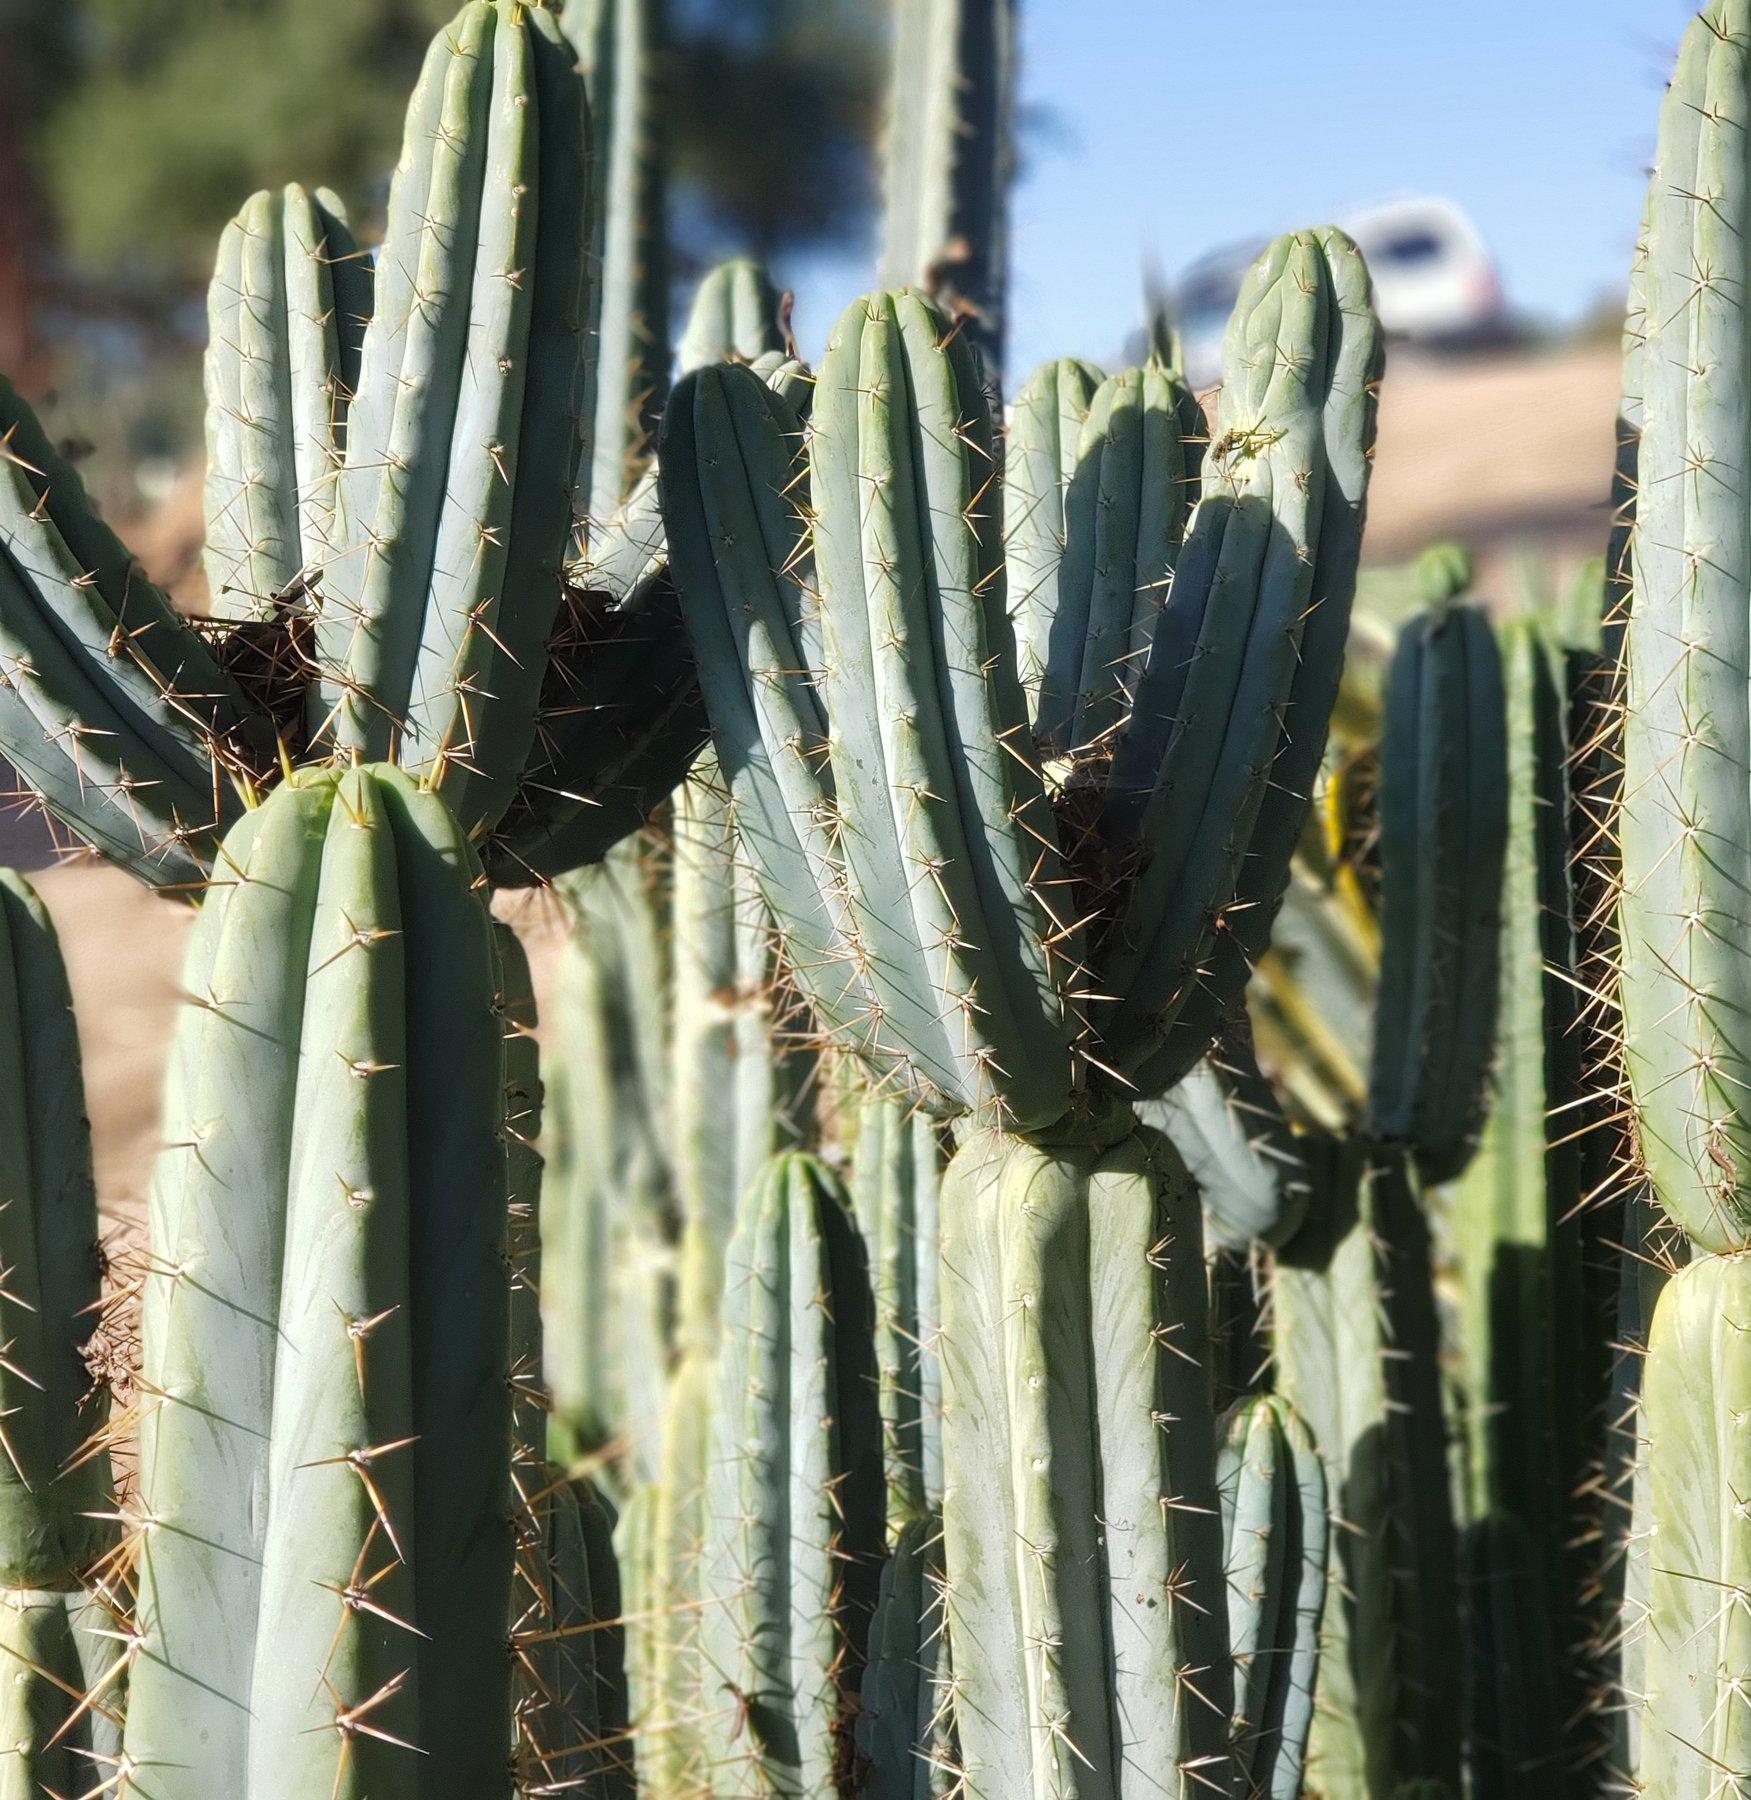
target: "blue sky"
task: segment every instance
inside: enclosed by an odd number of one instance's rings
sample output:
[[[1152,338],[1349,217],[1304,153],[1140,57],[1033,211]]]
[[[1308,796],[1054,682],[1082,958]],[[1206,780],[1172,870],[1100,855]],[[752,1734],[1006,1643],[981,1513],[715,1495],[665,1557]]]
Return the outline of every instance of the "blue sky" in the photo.
[[[1035,122],[1016,199],[1011,368],[1017,375],[1051,354],[1113,355],[1138,317],[1141,258],[1152,254],[1171,274],[1204,252],[1240,237],[1322,222],[1353,207],[1406,191],[1445,194],[1469,209],[1498,258],[1514,303],[1549,317],[1574,318],[1624,280],[1665,80],[1691,0],[1210,0],[1024,0],[1023,106]],[[824,337],[829,313],[870,279],[858,262],[812,268],[799,290],[799,324],[806,344]]]

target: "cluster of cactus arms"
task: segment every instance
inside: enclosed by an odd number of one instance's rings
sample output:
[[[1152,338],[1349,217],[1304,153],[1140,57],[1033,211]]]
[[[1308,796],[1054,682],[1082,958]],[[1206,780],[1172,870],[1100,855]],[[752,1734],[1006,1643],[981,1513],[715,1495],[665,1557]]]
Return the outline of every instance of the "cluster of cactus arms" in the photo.
[[[957,1800],[1486,1800],[1621,1793],[1712,1800],[1751,1785],[1751,1459],[1738,1441],[1751,1404],[1751,1043],[1737,1017],[1751,988],[1751,541],[1745,511],[1751,0],[1708,0],[1669,96],[1634,280],[1612,547],[1567,592],[1492,621],[1462,547],[1360,570],[1383,341],[1361,255],[1336,229],[1280,237],[1245,277],[1208,415],[1160,334],[1138,368],[1049,361],[1001,404],[1015,0],[896,6],[883,286],[847,307],[811,370],[768,271],[740,258],[707,273],[670,357],[659,0],[470,0],[431,45],[374,252],[326,188],[257,194],[221,238],[206,359],[209,618],[188,620],[146,579],[25,404],[0,382],[0,752],[71,832],[149,885],[197,903],[135,1278],[105,1278],[69,986],[43,905],[0,871],[0,1792],[162,1800]],[[557,954],[533,959],[490,901],[538,885]],[[137,1406],[111,1410],[101,1377],[138,1337]]]

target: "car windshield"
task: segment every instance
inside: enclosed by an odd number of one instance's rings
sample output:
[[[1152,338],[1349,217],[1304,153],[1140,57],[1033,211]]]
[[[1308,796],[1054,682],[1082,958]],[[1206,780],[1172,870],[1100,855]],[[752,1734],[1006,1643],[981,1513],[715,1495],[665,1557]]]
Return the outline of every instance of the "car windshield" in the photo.
[[[1376,262],[1390,264],[1400,267],[1412,267],[1440,260],[1447,252],[1447,243],[1433,231],[1423,230],[1399,234],[1383,242],[1374,253]]]

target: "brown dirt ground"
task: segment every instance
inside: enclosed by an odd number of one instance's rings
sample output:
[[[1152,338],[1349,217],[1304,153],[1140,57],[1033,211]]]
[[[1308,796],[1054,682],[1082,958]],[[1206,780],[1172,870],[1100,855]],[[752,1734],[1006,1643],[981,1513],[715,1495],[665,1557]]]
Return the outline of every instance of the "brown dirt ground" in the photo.
[[[1607,350],[1584,349],[1530,358],[1437,364],[1401,359],[1386,381],[1369,529],[1370,560],[1395,561],[1441,537],[1467,538],[1481,554],[1483,592],[1502,591],[1515,557],[1528,548],[1570,564],[1602,549],[1614,434],[1617,358]],[[107,1211],[136,1218],[157,1137],[158,1088],[177,992],[177,973],[188,910],[156,899],[118,872],[85,860],[51,868],[54,852],[38,822],[0,815],[0,854],[32,870],[62,935],[84,1042],[88,1094],[96,1138],[99,1186]],[[130,527],[129,537],[157,576],[182,591],[198,590],[199,484],[193,480],[163,514]],[[541,989],[557,935],[551,904],[524,896],[503,903],[530,941]]]

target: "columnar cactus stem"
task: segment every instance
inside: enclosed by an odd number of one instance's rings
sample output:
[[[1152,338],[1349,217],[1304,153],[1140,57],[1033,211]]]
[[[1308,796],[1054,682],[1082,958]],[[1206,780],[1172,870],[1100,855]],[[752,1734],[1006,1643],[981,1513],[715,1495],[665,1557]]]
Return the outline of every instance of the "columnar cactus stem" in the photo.
[[[885,140],[885,227],[880,279],[885,287],[919,286],[952,313],[964,317],[993,384],[1001,379],[1005,338],[1009,240],[1009,194],[1014,162],[1012,125],[1016,55],[1016,0],[900,0],[896,12]]]
[[[511,1559],[504,1047],[498,962],[478,864],[444,804],[397,771],[299,772],[226,838],[223,881],[210,891],[191,940],[151,1207],[152,1256],[144,1290],[138,1615],[126,1739],[133,1791],[146,1800],[248,1796],[492,1797],[508,1791]]]
[[[592,527],[608,522],[649,462],[668,378],[669,267],[666,208],[666,149],[656,90],[664,9],[659,0],[568,0],[561,13],[562,28],[578,50],[588,93],[593,131],[600,268],[597,302],[593,432],[576,482]]]
[[[1225,1419],[1219,1478],[1227,1554],[1229,1636],[1236,1686],[1232,1739],[1237,1794],[1266,1800],[1299,1800],[1314,1708],[1321,1627],[1327,1592],[1328,1500],[1324,1465],[1308,1429],[1285,1401],[1274,1395],[1242,1401]]]
[[[705,1618],[705,1653],[719,1683],[719,1705],[742,1709],[744,1731],[718,1730],[717,1790],[738,1800],[821,1800],[854,1792],[852,1728],[856,1688],[877,1593],[883,1545],[881,1443],[867,1266],[844,1191],[822,1163],[798,1152],[780,1155],[743,1199],[725,1277],[723,1339],[707,1500],[707,1593],[716,1603]]]
[[[1126,719],[1146,665],[1198,490],[1206,428],[1202,410],[1179,374],[1156,362],[1107,378],[1091,397],[1077,444],[1074,471],[1063,497],[1064,547],[1045,639],[1034,730],[1050,753],[1104,752]]]
[[[1305,1159],[1273,1088],[1259,1068],[1244,1013],[1231,1020],[1205,1059],[1161,1100],[1142,1104],[1139,1115],[1166,1133],[1186,1162],[1203,1200],[1206,1239],[1217,1248],[1240,1252],[1256,1241],[1278,1246],[1291,1240],[1305,1217],[1311,1193]]]
[[[697,286],[677,349],[677,371],[683,375],[718,362],[733,360],[754,364],[763,356],[785,352],[789,346],[784,300],[764,265],[751,259],[737,258],[719,264],[708,270]]]
[[[663,1379],[672,1291],[673,1194],[668,1149],[661,1136],[667,1115],[670,1073],[666,1015],[669,975],[655,878],[635,843],[564,886],[574,941],[563,958],[551,1012],[555,1044],[546,1091],[550,1146],[541,1189],[542,1294],[547,1376],[554,1404],[552,1453],[564,1460],[601,1451],[625,1435],[630,1466],[643,1478],[654,1473],[659,1453]]]
[[[1425,1776],[1458,1785],[1460,1749],[1457,1551],[1449,1498],[1428,1234],[1402,1151],[1372,1156],[1360,1140],[1320,1141],[1314,1148],[1315,1197],[1307,1225],[1277,1257],[1272,1294],[1279,1388],[1311,1430],[1325,1459],[1334,1518],[1334,1563],[1307,1766],[1309,1786],[1326,1793],[1392,1793],[1396,1782]]]
[[[869,1800],[950,1800],[960,1789],[960,1766],[953,1722],[953,1678],[948,1644],[941,1515],[932,1511],[916,1517],[900,1532],[882,1577],[880,1599],[871,1629],[869,1662],[864,1676],[856,1736],[863,1782],[858,1791]]]
[[[1500,654],[1486,618],[1462,604],[1423,614],[1401,636],[1388,687],[1381,759],[1382,958],[1370,1085],[1370,1124],[1381,1137],[1410,1145],[1430,1181],[1450,1180],[1470,1161],[1484,1118],[1497,1010],[1502,868],[1508,829],[1505,705]]]
[[[490,825],[505,808],[530,747],[548,640],[561,599],[561,571],[569,549],[585,348],[589,124],[574,54],[550,12],[511,0],[472,0],[433,44],[410,107],[402,160],[391,188],[388,233],[377,263],[376,310],[364,340],[358,393],[348,417],[348,453],[338,490],[339,551],[329,568],[317,643],[324,669],[313,724],[340,751],[378,758],[391,752],[442,790],[469,829]]]
[[[942,1486],[938,1204],[943,1158],[938,1124],[901,1100],[873,1094],[861,1106],[852,1161],[851,1193],[869,1256],[876,1311],[876,1348],[880,1375],[889,1525],[892,1536],[941,1500]]]
[[[342,202],[326,189],[310,193],[296,184],[254,195],[222,233],[208,301],[209,341],[204,370],[207,399],[206,570],[213,611],[230,618],[272,620],[281,604],[305,608],[318,596],[334,546],[335,486],[344,452],[346,413],[358,380],[360,347],[372,306],[372,268],[348,229]]]
[[[237,789],[274,765],[274,731],[219,666],[211,652],[92,509],[78,474],[56,453],[36,417],[0,377],[0,749],[51,813],[145,883],[162,888],[195,888],[209,868],[221,827],[243,810]]]
[[[1743,325],[1751,178],[1739,150],[1751,118],[1751,6],[1744,0],[1712,0],[1688,32],[1665,107],[1651,193],[1645,276],[1647,331],[1639,359],[1645,418],[1639,440],[1622,803],[1622,1009],[1641,1153],[1663,1205],[1699,1247],[1715,1253],[1745,1248],[1751,1236],[1751,1041],[1740,1025],[1751,994],[1751,683],[1751,532],[1747,531],[1745,386],[1751,366]]]
[[[1652,1529],[1639,1780],[1643,1791],[1670,1800],[1712,1800],[1751,1781],[1751,1630],[1743,1597],[1751,1588],[1751,1534],[1744,1529],[1743,1498],[1751,1489],[1751,1362],[1745,1347],[1751,1324],[1751,1259],[1703,1256],[1672,1277],[1655,1308],[1642,1391]]]
[[[98,1221],[77,1034],[68,984],[52,921],[30,886],[11,870],[0,870],[0,1304],[0,1621],[0,1795],[80,1791],[105,1773],[95,1758],[115,1759],[122,1696],[120,1606],[108,1600],[103,1562],[116,1543],[106,1407],[80,1352],[100,1323]]]
[[[942,1189],[945,1541],[957,1719],[968,1792],[983,1798],[1027,1794],[1104,1799],[1151,1791],[1190,1797],[1225,1785],[1231,1696],[1205,1324],[1204,1261],[1196,1195],[1179,1159],[1160,1135],[1135,1131],[1112,1148],[1042,1148],[989,1131],[971,1134],[951,1163]]]
[[[1005,444],[1004,542],[1012,616],[1015,621],[1021,677],[1031,707],[1037,711],[1039,690],[1051,651],[1052,626],[1061,609],[1059,591],[1067,549],[1067,497],[1077,471],[1083,430],[1094,395],[1104,381],[1100,370],[1086,361],[1067,357],[1038,368],[1017,394]]]

